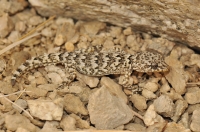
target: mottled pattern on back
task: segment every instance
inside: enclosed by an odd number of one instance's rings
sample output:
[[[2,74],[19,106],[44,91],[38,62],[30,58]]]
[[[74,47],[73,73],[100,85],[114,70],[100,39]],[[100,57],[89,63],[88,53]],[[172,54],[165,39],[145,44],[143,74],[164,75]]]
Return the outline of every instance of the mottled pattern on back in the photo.
[[[77,72],[90,76],[100,76],[112,74],[124,74],[128,76],[129,77],[133,70],[140,72],[164,72],[169,70],[169,69],[168,65],[164,62],[162,55],[159,53],[154,51],[150,51],[138,52],[134,54],[128,54],[123,51],[117,50],[112,50],[104,51],[106,50],[101,50],[101,48],[95,47],[91,47],[87,49],[85,49],[77,50],[73,52],[55,53],[47,54],[35,57],[31,58],[33,59],[28,60],[20,66],[19,67],[14,73],[11,82],[13,86],[15,83],[16,78],[23,74],[24,72],[34,68],[40,67],[48,65],[62,64],[64,65],[66,70],[70,73],[71,76],[68,83],[74,79],[75,77],[75,71],[79,71]],[[124,83],[128,82],[126,80]]]

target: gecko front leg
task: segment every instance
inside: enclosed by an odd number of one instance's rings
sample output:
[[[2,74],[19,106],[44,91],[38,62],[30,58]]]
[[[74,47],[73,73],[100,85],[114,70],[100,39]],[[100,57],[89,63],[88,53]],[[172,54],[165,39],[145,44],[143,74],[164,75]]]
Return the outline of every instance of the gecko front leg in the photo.
[[[131,72],[127,71],[126,70],[125,74],[121,75],[121,79],[119,83],[125,88],[131,88],[132,87],[132,83],[129,83],[129,81],[131,78]]]

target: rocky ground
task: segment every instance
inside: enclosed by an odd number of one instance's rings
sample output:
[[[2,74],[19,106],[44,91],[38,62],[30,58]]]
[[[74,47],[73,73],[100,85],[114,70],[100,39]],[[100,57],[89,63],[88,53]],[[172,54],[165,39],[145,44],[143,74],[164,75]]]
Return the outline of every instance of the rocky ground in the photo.
[[[183,132],[200,131],[200,96],[199,79],[200,55],[188,47],[162,38],[145,33],[137,33],[132,31],[130,27],[124,28],[97,21],[82,21],[61,17],[54,17],[49,21],[45,18],[38,15],[35,10],[24,1],[18,3],[14,1],[8,2],[4,1],[5,5],[12,5],[12,9],[8,6],[7,10],[1,10],[0,23],[0,58],[0,132],[10,131],[25,132],[46,132],[50,131],[87,130],[97,130],[102,129],[138,131]],[[133,72],[130,82],[134,89],[125,89],[120,85],[121,75],[114,75],[98,77],[90,77],[77,73],[77,77],[70,85],[59,91],[56,89],[63,79],[68,76],[63,67],[59,65],[55,66],[52,65],[31,70],[24,75],[17,79],[16,85],[13,88],[10,83],[12,72],[22,63],[31,57],[41,55],[45,53],[68,52],[72,52],[77,49],[84,48],[102,44],[104,48],[109,49],[115,47],[121,48],[128,53],[153,49],[163,54],[165,61],[170,67],[169,73],[143,73]],[[40,33],[40,34],[3,53],[2,52],[7,46],[19,40],[31,31]],[[135,89],[143,89],[135,94]]]

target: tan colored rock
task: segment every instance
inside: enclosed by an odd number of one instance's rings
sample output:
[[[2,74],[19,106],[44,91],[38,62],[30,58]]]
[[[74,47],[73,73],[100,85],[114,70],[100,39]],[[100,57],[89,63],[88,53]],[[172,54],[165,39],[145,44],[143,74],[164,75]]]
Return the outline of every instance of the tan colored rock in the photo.
[[[48,91],[44,89],[37,88],[30,85],[28,85],[27,87],[26,85],[26,89],[27,91],[31,91],[32,92],[27,92],[27,96],[28,94],[29,96],[34,98],[45,97],[47,95]]]
[[[113,38],[117,38],[121,35],[122,31],[122,28],[121,27],[117,27],[111,26],[110,29],[110,33]]]
[[[88,109],[90,116],[91,123],[94,124],[97,129],[112,129],[124,124],[128,123],[133,117],[133,115],[132,111],[122,98],[120,98],[116,96],[109,92],[105,86],[104,86],[97,90],[90,96],[88,104]]]
[[[175,103],[175,111],[174,115],[171,119],[175,122],[177,122],[180,117],[185,111],[188,106],[187,102],[184,100],[177,100]]]
[[[45,120],[61,120],[63,112],[62,100],[60,99],[56,99],[61,101],[54,102],[49,100],[27,100],[28,105],[30,110],[31,115],[40,119]]]
[[[198,25],[199,16],[197,15],[200,11],[198,8],[199,1],[177,1],[173,2],[159,1],[141,1],[137,2],[131,1],[124,2],[120,1],[115,2],[113,1],[93,1],[89,3],[88,2],[75,0],[73,2],[66,0],[62,1],[62,4],[67,6],[60,6],[61,1],[47,2],[44,0],[40,1],[36,0],[29,0],[33,7],[35,7],[38,13],[46,17],[47,16],[57,15],[58,16],[72,17],[79,20],[96,20],[110,23],[116,25],[124,27],[132,27],[135,31],[146,32],[150,32],[168,39],[181,42],[185,44],[189,44],[192,48],[196,46],[199,47],[199,40],[200,33]],[[183,16],[181,17],[174,17],[176,16]],[[77,10],[71,10],[75,8]],[[140,13],[144,11],[146,13]],[[188,15],[182,15],[186,13]]]
[[[13,89],[11,84],[7,82],[0,81],[0,92],[3,94],[10,94],[14,92],[14,89]]]
[[[25,22],[21,21],[20,21],[16,23],[15,24],[15,30],[19,31],[20,32],[24,32],[25,31],[27,27],[26,28]]]
[[[45,123],[42,128],[39,132],[46,132],[55,131],[53,132],[59,131],[58,127],[60,127],[59,124],[59,122],[57,121],[45,121]]]
[[[114,81],[108,77],[102,77],[101,79],[101,83],[100,81],[101,85],[107,86],[105,87],[112,93],[118,97],[122,98],[127,104],[128,99],[127,98],[127,97],[122,90],[122,86],[121,86]]]
[[[76,121],[76,126],[77,128],[86,129],[90,128],[90,125],[88,121],[82,119],[78,116],[74,114],[70,114],[70,116],[74,118]]]
[[[19,99],[15,101],[15,103],[16,105],[12,105],[12,107],[16,109],[18,111],[19,111],[20,114],[22,111],[23,110],[16,106],[17,105],[19,106],[24,109],[27,108],[27,102],[26,101],[22,99]]]
[[[158,83],[152,82],[148,81],[150,82],[147,82],[144,86],[144,88],[148,90],[153,92],[157,91],[159,87]]]
[[[90,87],[93,88],[97,86],[99,82],[99,81],[98,77],[94,77],[81,74],[77,72],[77,74],[76,75],[78,80],[82,81]]]
[[[188,112],[185,112],[182,116],[179,122],[178,123],[183,125],[185,128],[189,128],[189,124],[190,124]]]
[[[15,114],[16,115],[6,115],[5,118],[5,125],[6,129],[12,131],[16,131],[17,129],[17,128],[21,127],[29,131],[35,132],[38,128],[30,122],[30,120],[25,117],[24,116]]]
[[[161,115],[165,116],[166,117],[172,117],[174,114],[174,104],[172,100],[167,96],[166,95],[162,95],[153,101],[155,102],[153,103],[156,111],[157,112]]]
[[[60,26],[58,27],[54,41],[54,43],[58,46],[59,46],[66,42],[66,41],[70,41],[70,38],[71,40],[74,36],[76,31],[74,25],[75,24],[67,23],[63,23],[62,25],[58,25]]]
[[[159,115],[156,113],[154,105],[150,105],[147,110],[144,116],[144,120],[143,118],[145,125],[149,126],[159,123],[164,123],[165,122],[163,118]]]
[[[183,64],[178,60],[178,57],[180,53],[179,52],[177,49],[175,49],[171,52],[170,56],[169,56],[165,59],[167,64],[170,66],[170,70],[169,73],[166,74],[166,78],[168,81],[170,83],[177,93],[181,94],[181,95],[185,93],[186,91],[186,86],[187,78],[186,78]]]
[[[130,99],[131,101],[138,110],[143,111],[147,108],[146,100],[145,97],[142,96],[138,94],[133,94]]]
[[[195,104],[200,103],[200,91],[199,87],[194,87],[189,89],[191,90],[187,92],[184,97],[186,101],[190,104]]]
[[[41,32],[42,35],[46,37],[54,37],[55,33],[52,29],[48,27],[48,28],[43,29]]]
[[[192,115],[191,120],[192,120],[190,126],[191,130],[196,131],[200,131],[200,119],[199,118],[200,114],[200,110],[198,109],[194,111]]]
[[[24,128],[20,127],[18,127],[16,131],[17,132],[30,132],[30,131]]]
[[[142,91],[142,95],[147,99],[149,99],[147,100],[153,99],[157,97],[156,94],[153,93],[153,92],[146,89],[143,89]]]
[[[151,132],[155,131],[158,132],[162,132],[165,127],[167,123],[168,122],[160,122],[156,123],[150,126],[146,129],[146,132]]]
[[[65,48],[67,52],[71,52],[74,51],[75,48],[73,43],[71,42],[66,42],[65,44]]]
[[[0,37],[3,38],[7,36],[10,32],[11,31],[13,30],[14,26],[14,25],[11,19],[8,15],[9,14],[2,14],[4,15],[0,17]]]
[[[186,128],[182,125],[180,124],[176,124],[175,122],[171,122],[167,124],[165,128],[165,131],[163,132],[191,132],[191,130]]]
[[[134,123],[130,123],[126,124],[124,128],[127,130],[134,131],[144,131],[147,129],[145,127],[140,124]]]
[[[60,120],[60,124],[61,128],[65,131],[71,131],[76,130],[76,125],[75,127],[76,121],[73,117],[69,116],[63,116],[61,122]]]
[[[92,22],[87,22],[83,24],[82,25],[80,28],[80,32],[85,34],[92,35],[96,35],[98,32],[106,27],[106,24],[102,22],[96,21],[90,21]]]
[[[84,115],[88,115],[88,112],[83,103],[79,98],[79,97],[76,96],[72,94],[66,94],[64,97],[64,108],[67,112],[72,113],[79,114],[77,113]]]
[[[21,33],[20,35],[19,31],[12,31],[8,37],[8,40],[11,42],[17,42],[15,41],[19,40],[20,36],[21,38]]]
[[[131,35],[133,33],[131,27],[126,28],[124,31],[123,29],[123,34],[126,35]]]

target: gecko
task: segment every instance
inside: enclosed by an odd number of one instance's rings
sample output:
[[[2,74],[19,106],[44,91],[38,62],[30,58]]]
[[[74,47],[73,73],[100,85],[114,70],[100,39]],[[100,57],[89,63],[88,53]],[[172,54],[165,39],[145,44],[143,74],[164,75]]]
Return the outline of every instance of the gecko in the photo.
[[[64,66],[66,71],[69,73],[69,77],[64,82],[67,86],[71,82],[76,78],[76,72],[89,76],[103,76],[113,74],[122,74],[124,77],[122,84],[124,87],[128,87],[127,83],[133,71],[149,73],[147,72],[164,72],[169,71],[169,66],[165,62],[163,56],[159,52],[153,51],[141,51],[131,54],[129,54],[122,50],[117,48],[110,50],[102,50],[102,46],[92,46],[85,49],[79,49],[72,52],[53,53],[41,55],[39,56],[33,57],[29,60],[27,60],[16,69],[13,73],[11,79],[11,83],[13,87],[16,83],[16,79],[26,72],[32,69],[49,65],[53,65],[60,64]]]

